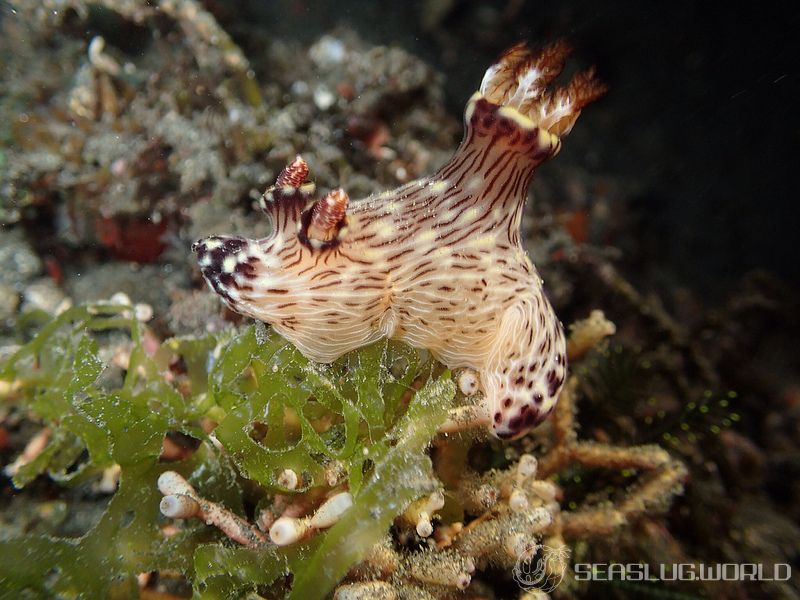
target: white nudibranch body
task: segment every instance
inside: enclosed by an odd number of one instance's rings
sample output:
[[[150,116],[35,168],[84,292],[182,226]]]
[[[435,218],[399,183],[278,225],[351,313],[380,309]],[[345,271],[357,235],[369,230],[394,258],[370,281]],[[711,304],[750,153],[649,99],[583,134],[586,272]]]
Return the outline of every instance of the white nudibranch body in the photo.
[[[483,422],[488,422],[494,435],[505,440],[520,437],[551,414],[566,377],[567,364],[563,329],[544,292],[541,279],[521,246],[520,225],[530,183],[538,166],[559,152],[562,137],[571,130],[583,107],[604,93],[590,71],[576,76],[566,88],[550,87],[562,68],[569,49],[563,44],[555,44],[535,54],[522,44],[509,49],[486,73],[479,89],[466,104],[464,139],[450,161],[432,175],[390,191],[353,202],[341,188],[316,199],[314,186],[307,183],[308,165],[299,157],[287,165],[260,202],[272,223],[272,233],[261,240],[215,235],[193,245],[204,277],[232,310],[268,323],[310,359],[327,364],[347,352],[389,336],[429,351],[450,369],[469,369],[478,376],[461,375],[458,383],[465,394],[482,391]]]

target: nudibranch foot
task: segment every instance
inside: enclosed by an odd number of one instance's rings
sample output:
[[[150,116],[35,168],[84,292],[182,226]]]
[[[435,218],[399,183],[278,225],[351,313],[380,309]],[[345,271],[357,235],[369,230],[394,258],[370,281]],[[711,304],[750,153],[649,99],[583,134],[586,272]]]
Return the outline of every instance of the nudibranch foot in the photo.
[[[214,236],[195,244],[202,274],[232,310],[269,323],[311,360],[329,363],[345,353],[388,336],[420,348],[426,348],[449,368],[472,370],[458,380],[464,393],[484,392],[468,421],[486,424],[497,438],[512,439],[521,436],[551,414],[565,379],[567,367],[563,329],[544,293],[541,279],[520,243],[520,225],[528,188],[537,167],[556,154],[584,106],[605,92],[591,71],[576,76],[568,86],[550,88],[563,66],[568,50],[562,42],[535,54],[523,45],[514,46],[491,67],[465,109],[465,135],[451,160],[432,175],[388,192],[351,202],[344,190],[334,190],[318,199],[308,178],[308,166],[299,156],[281,171],[275,184],[265,191],[260,204],[272,222],[271,234],[259,240]]]

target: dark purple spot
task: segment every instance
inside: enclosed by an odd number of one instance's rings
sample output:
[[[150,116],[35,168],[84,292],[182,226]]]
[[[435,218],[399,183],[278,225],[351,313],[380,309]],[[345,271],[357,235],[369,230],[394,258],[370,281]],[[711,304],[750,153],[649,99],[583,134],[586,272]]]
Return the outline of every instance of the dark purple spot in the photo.
[[[502,416],[501,412],[496,412],[494,415],[494,422],[498,424],[502,421]]]
[[[239,238],[229,238],[223,241],[223,246],[227,253],[234,253],[240,250],[244,246],[246,245],[246,240]]]
[[[548,383],[548,393],[550,397],[555,397],[557,393],[563,382],[563,378],[557,378],[552,381]]]
[[[254,276],[255,274],[255,267],[248,262],[238,262],[234,267],[235,272],[243,275],[247,277]]]
[[[503,402],[503,406],[504,408],[508,408],[512,405],[513,401],[514,400],[510,397],[506,397]]]
[[[533,400],[535,404],[540,405],[543,401],[543,395],[538,392],[533,394]]]

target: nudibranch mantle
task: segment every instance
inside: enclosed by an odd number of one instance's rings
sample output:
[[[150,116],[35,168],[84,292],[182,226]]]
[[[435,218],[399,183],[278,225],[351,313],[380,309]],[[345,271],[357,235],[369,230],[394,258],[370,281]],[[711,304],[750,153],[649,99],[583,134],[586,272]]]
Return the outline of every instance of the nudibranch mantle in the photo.
[[[536,167],[559,151],[562,136],[569,132],[583,107],[605,91],[589,72],[576,76],[567,88],[546,89],[560,72],[568,51],[560,42],[534,55],[522,44],[509,49],[486,73],[478,92],[469,100],[465,112],[465,135],[453,158],[433,175],[351,204],[344,190],[336,190],[315,201],[313,184],[306,182],[308,167],[300,157],[285,168],[260,201],[272,222],[272,234],[260,240],[215,235],[194,244],[203,276],[232,310],[270,324],[311,360],[328,363],[349,351],[387,337],[429,350],[449,368],[470,368],[478,372],[484,397],[481,406],[494,434],[503,440],[518,437],[539,423],[552,411],[567,373],[564,331],[542,289],[542,281],[520,243],[520,222],[529,185]]]

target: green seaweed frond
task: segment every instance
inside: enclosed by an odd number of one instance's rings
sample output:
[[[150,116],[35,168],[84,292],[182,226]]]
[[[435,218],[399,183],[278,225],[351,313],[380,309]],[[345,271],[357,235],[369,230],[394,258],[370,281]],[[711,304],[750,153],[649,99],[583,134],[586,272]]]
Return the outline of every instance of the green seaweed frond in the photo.
[[[330,366],[311,363],[277,334],[259,325],[241,331],[167,340],[159,344],[123,305],[95,304],[71,308],[49,323],[0,366],[0,378],[8,383],[17,404],[52,430],[46,449],[16,472],[12,481],[20,489],[43,474],[63,485],[83,485],[116,464],[122,469],[119,487],[98,522],[79,539],[32,534],[0,542],[0,591],[30,597],[137,597],[136,574],[157,570],[181,573],[193,585],[196,598],[234,598],[271,588],[292,598],[324,598],[355,563],[385,534],[394,518],[412,501],[437,487],[425,449],[445,416],[456,391],[448,371],[436,375],[434,363],[403,344],[384,341],[349,354]],[[192,520],[166,533],[156,481],[165,470],[178,471],[208,498],[247,518],[245,507],[268,501],[274,493],[297,494],[325,485],[335,466],[353,496],[354,504],[331,529],[293,547],[236,548],[217,531]],[[165,463],[161,457],[165,435],[180,432],[200,441],[199,447],[184,461]],[[300,483],[294,491],[282,488],[277,475],[287,468],[299,474]],[[125,368],[116,367],[111,346],[130,355]]]

